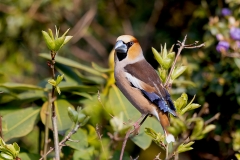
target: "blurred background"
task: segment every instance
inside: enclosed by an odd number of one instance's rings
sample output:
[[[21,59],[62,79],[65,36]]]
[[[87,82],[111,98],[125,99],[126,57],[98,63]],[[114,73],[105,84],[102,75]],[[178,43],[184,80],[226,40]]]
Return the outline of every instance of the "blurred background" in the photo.
[[[58,54],[86,65],[91,66],[92,62],[106,68],[108,67],[108,57],[113,48],[117,37],[123,34],[127,34],[134,35],[139,41],[143,49],[146,59],[157,69],[158,63],[154,60],[151,47],[160,50],[160,45],[167,44],[168,49],[179,40],[182,41],[185,35],[187,35],[187,45],[196,41],[200,43],[205,43],[205,47],[198,49],[183,49],[179,62],[188,65],[188,69],[184,74],[185,80],[190,80],[196,85],[173,85],[172,90],[173,94],[178,94],[184,91],[191,97],[196,96],[195,102],[209,107],[203,118],[208,119],[220,111],[220,118],[213,122],[217,127],[202,140],[196,141],[193,147],[194,149],[186,153],[187,158],[196,160],[201,159],[221,160],[226,159],[235,159],[234,154],[239,150],[240,142],[239,134],[240,118],[239,110],[240,98],[240,86],[239,79],[240,77],[238,56],[240,45],[236,46],[240,39],[234,39],[229,33],[231,27],[239,28],[240,8],[240,0],[200,0],[196,1],[186,0],[150,0],[146,1],[128,0],[20,0],[0,0],[0,83],[12,82],[32,84],[37,85],[42,80],[51,75],[48,67],[46,61],[38,56],[41,53],[47,53],[49,52],[43,40],[41,31],[49,28],[54,30],[55,25],[59,28],[61,34],[70,27],[69,35],[74,36],[71,40]],[[135,147],[134,154],[143,158],[149,154],[158,154],[154,152],[156,145],[152,144],[148,150],[142,151]],[[226,41],[229,46],[222,46],[222,49],[216,49],[220,41]],[[228,9],[229,13],[221,12],[224,8]],[[177,51],[177,46],[174,46],[174,51]]]

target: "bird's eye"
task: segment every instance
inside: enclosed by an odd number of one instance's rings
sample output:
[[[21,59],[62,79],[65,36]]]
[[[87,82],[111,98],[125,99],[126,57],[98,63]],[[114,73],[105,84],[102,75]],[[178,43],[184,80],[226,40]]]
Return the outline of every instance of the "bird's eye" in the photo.
[[[127,47],[129,48],[135,43],[131,41],[127,43]]]

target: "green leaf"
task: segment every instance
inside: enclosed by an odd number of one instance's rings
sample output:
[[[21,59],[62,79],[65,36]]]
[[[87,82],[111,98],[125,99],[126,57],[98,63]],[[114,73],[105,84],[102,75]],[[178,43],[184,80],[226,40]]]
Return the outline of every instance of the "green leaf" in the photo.
[[[65,143],[70,147],[78,150],[82,150],[85,149],[88,145],[87,134],[83,129],[79,128],[76,133],[75,133],[71,136],[71,140],[76,140],[80,142],[76,142],[68,141]],[[64,135],[66,135],[72,130],[70,130]]]
[[[83,92],[72,92],[72,94],[78,95],[83,97],[86,98],[90,99],[91,101],[93,99],[91,95],[87,93]]]
[[[103,109],[100,103],[99,103],[97,95],[94,95],[91,100],[89,99],[84,99],[80,102],[82,103],[84,108],[83,107],[83,112],[87,115],[91,117],[90,121],[94,126],[99,123],[102,119],[102,115]],[[101,97],[102,99],[104,98],[102,97]]]
[[[195,103],[191,103],[193,104],[188,105],[182,110],[182,114],[183,114],[188,111],[193,110],[200,107],[201,105]]]
[[[181,80],[175,79],[173,82],[173,84],[180,85],[178,86],[188,85],[192,87],[196,87],[197,86],[194,82],[186,80]]]
[[[14,151],[15,149],[17,156],[19,154],[20,150],[20,149],[19,145],[15,142],[13,143]]]
[[[5,143],[1,137],[0,138],[0,146],[4,146],[5,144]]]
[[[57,50],[61,49],[61,47],[62,47],[65,40],[65,36],[62,36],[58,38],[55,40],[55,51],[59,51]]]
[[[238,160],[240,160],[240,154],[238,153],[235,154],[235,155],[237,159]]]
[[[177,152],[178,153],[180,153],[188,151],[194,149],[191,147],[190,146],[195,143],[192,141],[191,141],[187,143],[183,143],[178,147]]]
[[[191,106],[191,105],[195,98],[195,94],[192,100],[191,100],[187,106],[183,108],[180,112],[181,116],[183,114],[189,110],[191,110],[191,107],[197,107],[197,108],[201,106],[197,106],[195,105]]]
[[[63,80],[64,74],[60,75],[57,76],[56,85],[57,85]]]
[[[1,152],[0,155],[0,159],[3,160],[1,159],[6,160],[13,160],[15,158],[10,154],[8,154],[4,152]]]
[[[74,108],[70,107],[68,107],[68,114],[71,120],[75,123],[77,122],[78,118],[78,114],[77,110],[76,112]]]
[[[193,118],[188,120],[190,122],[195,122],[195,125],[192,133],[190,137],[191,137],[191,140],[198,140],[203,138],[202,131],[203,131],[204,121],[202,118],[198,117],[197,118]]]
[[[59,95],[61,94],[60,88],[57,86],[56,89]]]
[[[61,35],[66,37],[66,34],[69,32],[70,28],[69,28],[63,33],[65,34]]]
[[[58,131],[61,133],[65,133],[65,131],[69,129],[73,124],[73,123],[68,115],[68,107],[74,108],[68,101],[62,99],[55,101],[55,102],[57,121]],[[41,110],[40,114],[42,123],[45,125],[46,123],[46,114],[48,111],[48,106],[49,108],[48,102],[45,102],[42,107]],[[51,118],[48,117],[49,123],[48,121],[49,128],[53,129],[52,128],[52,122]]]
[[[44,93],[44,91],[37,90],[33,91],[30,90],[30,91],[23,92],[17,95],[17,98],[23,102],[32,102],[39,99],[45,98],[46,96]]]
[[[165,42],[163,49],[161,45],[161,52],[163,59],[166,59],[167,57],[167,53],[168,55],[167,51],[166,44]]]
[[[102,73],[99,72],[89,67],[84,65],[72,60],[62,57],[58,55],[57,60],[56,59],[57,63],[59,63],[75,68],[80,69],[87,72],[92,74],[95,75],[103,77],[101,76],[103,76]],[[39,56],[49,60],[51,60],[51,57],[48,55],[50,54],[42,53],[40,54],[39,55]]]
[[[48,79],[48,83],[53,86],[56,87],[56,81],[54,79],[50,79],[49,81]]]
[[[186,93],[182,93],[182,95],[174,102],[175,108],[176,106],[177,113],[182,113],[180,112],[181,110],[181,109],[185,107],[187,103],[188,99],[188,97]]]
[[[172,126],[168,127],[168,131],[174,135],[176,136],[181,133],[185,131],[186,131],[187,127],[185,123],[179,118],[177,118],[171,117],[171,125]]]
[[[181,67],[176,67],[173,72],[171,76],[171,79],[174,80],[180,76],[187,68],[187,66],[179,66]]]
[[[162,57],[155,48],[152,47],[152,51],[154,55],[154,57],[161,66],[162,66],[164,62],[163,63],[163,58]],[[166,68],[164,67],[163,67],[164,69]]]
[[[18,83],[6,82],[8,83],[4,83],[0,84],[0,87],[4,87],[11,90],[20,90],[18,91],[25,90],[42,90],[44,89],[38,86],[27,84]]]
[[[66,36],[63,44],[64,46],[67,42],[71,41],[69,40],[74,36]]]
[[[212,124],[208,124],[210,125],[205,126],[203,132],[202,130],[202,134],[205,134],[215,129],[216,127],[216,125]]]
[[[48,33],[52,40],[54,41],[54,38],[53,33],[51,29],[48,29]]]
[[[18,157],[19,157],[23,160],[36,160],[42,158],[38,155],[40,154],[35,154],[31,153],[21,152]]]
[[[40,108],[38,107],[30,107],[28,108],[19,110],[15,112],[12,112],[8,114],[3,117],[3,121],[5,121],[7,128],[7,130],[3,132],[4,135],[4,139],[7,141],[13,138],[21,137],[27,135],[33,128],[36,122],[39,115]]]
[[[96,70],[100,72],[105,73],[113,72],[113,69],[109,68],[104,68],[100,66],[93,62],[92,63],[92,67]]]
[[[171,64],[170,62],[171,66],[175,58],[175,52],[170,52],[167,56],[168,59],[171,59]]]
[[[77,160],[82,159],[89,160],[94,159],[94,154],[95,150],[93,146],[90,147],[83,150],[74,150],[73,159],[73,160]]]
[[[110,118],[110,123],[112,127],[114,132],[120,132],[125,131],[131,126],[124,124],[123,117],[123,112],[120,112],[120,114],[116,116],[114,116],[111,120]]]
[[[54,51],[55,49],[55,42],[47,32],[43,31],[42,32],[43,36],[46,44],[50,51]]]
[[[77,69],[73,68],[70,67],[59,63],[56,63],[56,67],[58,70],[60,74],[64,74],[64,79],[68,82],[70,82],[76,84],[83,84],[82,80],[78,74],[79,71]],[[89,81],[88,81],[86,82],[91,82]]]
[[[162,82],[165,83],[167,76],[167,71],[165,69],[159,68],[158,67],[159,74]]]
[[[88,116],[81,122],[80,126],[85,126],[91,117],[89,116]]]
[[[86,115],[82,113],[78,113],[78,117],[77,122],[80,123],[81,123],[85,120],[86,116]]]
[[[57,26],[55,24],[55,38],[56,40],[59,36],[59,30],[61,29],[57,29]]]
[[[238,58],[234,58],[234,61],[238,68],[240,69],[240,59]]]
[[[69,91],[67,92],[74,91],[89,92],[97,93],[98,88],[95,88],[97,87],[93,85],[93,86],[82,85],[74,84],[63,81],[58,85],[61,89],[61,91]]]
[[[165,135],[159,132],[157,134],[153,129],[149,128],[145,128],[145,133],[152,137],[153,141],[164,150],[165,150],[165,148],[161,146],[165,145],[164,141],[165,143]]]

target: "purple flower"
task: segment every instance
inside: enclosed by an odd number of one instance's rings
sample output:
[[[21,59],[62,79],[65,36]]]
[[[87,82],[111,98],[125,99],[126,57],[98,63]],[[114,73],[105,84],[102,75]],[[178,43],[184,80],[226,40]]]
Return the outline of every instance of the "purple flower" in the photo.
[[[221,41],[217,44],[216,49],[218,52],[224,51],[227,51],[228,50],[230,45],[229,44],[227,41]]]
[[[232,27],[230,30],[230,35],[233,40],[240,40],[240,28]]]
[[[225,16],[231,15],[231,10],[227,8],[223,8],[221,11],[222,15]]]

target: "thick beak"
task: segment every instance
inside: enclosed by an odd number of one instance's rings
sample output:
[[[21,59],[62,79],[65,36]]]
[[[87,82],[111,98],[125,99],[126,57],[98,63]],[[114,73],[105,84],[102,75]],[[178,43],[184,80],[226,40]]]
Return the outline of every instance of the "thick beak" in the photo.
[[[123,43],[124,42],[120,40],[116,42],[115,47],[116,48],[114,48],[117,53],[127,53],[127,45]]]

